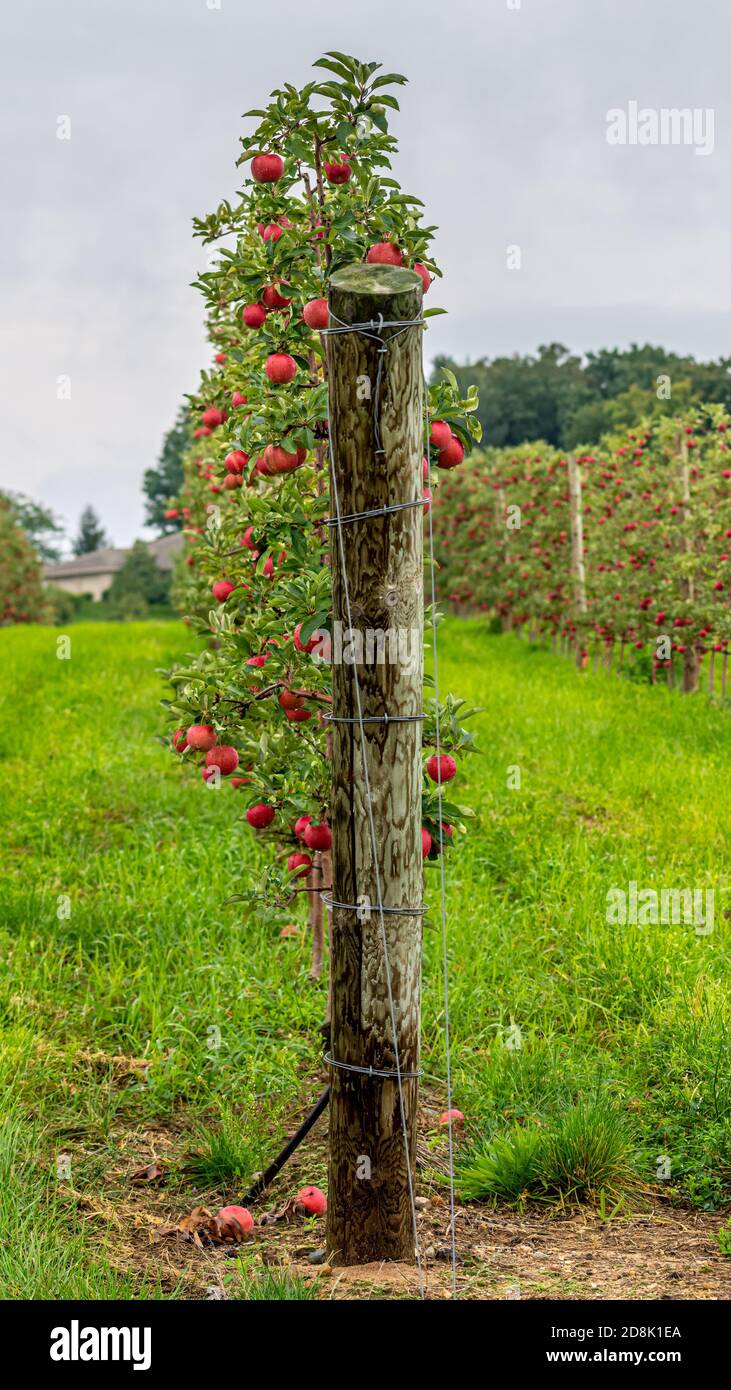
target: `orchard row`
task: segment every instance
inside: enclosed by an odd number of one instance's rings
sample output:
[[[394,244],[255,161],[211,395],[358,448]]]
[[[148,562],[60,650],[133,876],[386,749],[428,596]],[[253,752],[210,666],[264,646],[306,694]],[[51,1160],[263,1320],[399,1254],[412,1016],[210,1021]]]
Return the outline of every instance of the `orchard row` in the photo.
[[[591,644],[621,645],[643,655],[653,676],[673,663],[683,668],[685,690],[695,690],[703,657],[728,654],[731,635],[731,421],[722,406],[709,405],[675,418],[606,438],[597,449],[570,457],[540,443],[487,452],[442,487],[434,518],[441,596],[454,604],[495,614],[504,628],[524,629],[570,642],[585,664]]]

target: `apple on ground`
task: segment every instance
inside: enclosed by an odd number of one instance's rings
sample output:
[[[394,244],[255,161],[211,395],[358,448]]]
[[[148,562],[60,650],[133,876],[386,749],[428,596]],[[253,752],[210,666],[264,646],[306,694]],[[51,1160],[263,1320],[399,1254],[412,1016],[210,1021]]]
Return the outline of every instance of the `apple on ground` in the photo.
[[[302,1188],[297,1194],[296,1199],[297,1205],[302,1206],[309,1215],[320,1215],[325,1213],[327,1209],[327,1199],[322,1190],[314,1186],[310,1185]]]
[[[240,1240],[242,1234],[247,1234],[254,1229],[254,1220],[248,1209],[235,1205],[221,1207],[214,1218],[222,1227],[228,1227],[235,1240]]]

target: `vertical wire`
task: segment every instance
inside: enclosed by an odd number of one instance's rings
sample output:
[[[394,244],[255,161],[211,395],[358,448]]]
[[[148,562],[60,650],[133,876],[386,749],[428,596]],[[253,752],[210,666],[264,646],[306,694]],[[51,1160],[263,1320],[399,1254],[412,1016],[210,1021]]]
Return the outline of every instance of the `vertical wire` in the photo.
[[[440,834],[440,874],[441,908],[442,963],[445,1022],[446,1070],[448,1123],[452,1286],[453,1296],[457,1296],[457,1270],[454,1167],[454,1145],[452,1109],[451,1056],[446,911],[445,860],[442,825],[442,783],[440,774],[437,785],[438,791]],[[430,504],[428,513],[431,584],[433,667],[435,699],[437,759],[440,760],[440,719],[436,611],[436,592],[432,508],[430,432],[428,387],[425,379],[424,391],[426,430],[427,468],[430,496]],[[438,760],[437,766],[441,771],[441,764]]]

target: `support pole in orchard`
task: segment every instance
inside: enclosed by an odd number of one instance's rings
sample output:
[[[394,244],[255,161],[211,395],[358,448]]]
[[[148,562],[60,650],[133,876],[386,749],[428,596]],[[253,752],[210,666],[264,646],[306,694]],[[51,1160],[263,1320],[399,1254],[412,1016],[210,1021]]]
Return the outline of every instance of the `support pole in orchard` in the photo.
[[[575,609],[578,617],[584,617],[587,611],[583,531],[583,511],[581,470],[574,455],[568,455],[571,550],[571,566],[573,581]],[[582,643],[579,635],[576,651],[576,664],[580,666]]]
[[[327,1247],[335,1263],[414,1259],[415,1247],[412,1202],[417,1120],[423,887],[421,836],[422,727],[423,699],[423,506],[409,505],[390,513],[347,521],[330,529],[333,589],[332,889],[333,907],[331,953],[332,995],[330,1136]],[[423,287],[416,273],[400,267],[358,264],[337,271],[329,281],[330,331],[327,341],[331,447],[337,494],[331,477],[330,516],[345,518],[401,503],[413,504],[422,497],[423,417],[422,327],[370,329],[370,334],[331,331],[344,325],[420,320]]]

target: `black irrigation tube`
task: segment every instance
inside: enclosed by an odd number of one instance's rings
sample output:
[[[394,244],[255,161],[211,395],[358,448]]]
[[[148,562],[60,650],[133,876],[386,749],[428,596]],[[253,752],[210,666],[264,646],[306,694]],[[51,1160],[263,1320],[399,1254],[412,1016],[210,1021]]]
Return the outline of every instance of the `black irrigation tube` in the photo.
[[[250,1188],[242,1200],[244,1205],[254,1202],[272,1182],[312,1128],[329,1103],[330,1095],[330,1086],[328,1085],[295,1133],[287,1142],[273,1161]]]

